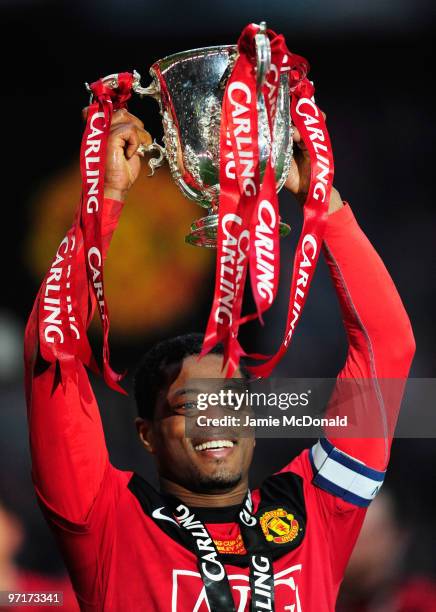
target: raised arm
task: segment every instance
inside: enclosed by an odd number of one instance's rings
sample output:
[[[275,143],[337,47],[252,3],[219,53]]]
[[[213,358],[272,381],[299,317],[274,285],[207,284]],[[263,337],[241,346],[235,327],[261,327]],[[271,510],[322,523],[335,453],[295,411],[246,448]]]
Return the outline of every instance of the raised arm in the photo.
[[[346,416],[355,429],[341,430],[337,428],[325,428],[326,439],[318,442],[309,452],[313,470],[313,483],[333,496],[324,500],[330,509],[349,509],[353,506],[367,507],[382,485],[389,457],[393,434],[405,384],[414,354],[415,346],[411,325],[395,286],[382,261],[356,221],[350,207],[342,204],[338,193],[334,192],[324,243],[324,252],[340,304],[349,345],[346,362],[338,377],[336,386],[327,410],[327,416]],[[348,502],[344,507],[337,500]]]
[[[362,423],[362,438],[332,438],[331,443],[377,470],[386,470],[391,442],[403,391],[415,350],[415,344],[410,322],[397,290],[381,259],[358,224],[350,207],[346,205],[330,215],[324,242],[324,252],[331,276],[339,301],[349,344],[346,362],[338,377],[338,382],[331,409],[340,414],[342,410],[366,410],[367,421]]]
[[[326,440],[319,441],[308,453],[312,464],[313,483],[332,494],[335,499],[341,499],[363,507],[367,506],[380,488],[388,462],[393,433],[405,383],[415,351],[415,343],[409,319],[393,282],[382,261],[356,221],[350,207],[343,203],[339,193],[333,188],[329,204],[329,214],[324,242],[324,252],[341,308],[349,345],[346,362],[338,377],[337,384],[327,410],[328,416],[340,416],[346,414],[352,418],[354,411],[360,422],[355,437],[341,435],[337,428],[325,429]],[[302,204],[305,199],[310,179],[310,158],[300,134],[294,130],[295,154],[286,186]],[[333,502],[330,508],[337,508]]]
[[[40,500],[49,511],[72,522],[84,522],[99,491],[109,462],[99,410],[84,367],[78,359],[74,360],[73,376],[67,380],[65,387],[59,384],[58,365],[45,363],[39,354],[38,333],[40,322],[38,316],[38,305],[46,291],[47,277],[37,296],[26,330],[26,389],[33,481]],[[140,143],[149,144],[150,137],[139,120],[123,110],[114,113],[108,144],[105,184],[105,199],[102,225],[103,239],[103,253],[106,257],[112,235],[117,225],[126,193],[138,176],[140,168],[140,161],[136,152]],[[83,323],[87,328],[92,317],[92,309],[88,305],[88,293],[83,279],[77,283],[76,299],[80,306]],[[77,256],[84,262],[83,244],[77,244]]]

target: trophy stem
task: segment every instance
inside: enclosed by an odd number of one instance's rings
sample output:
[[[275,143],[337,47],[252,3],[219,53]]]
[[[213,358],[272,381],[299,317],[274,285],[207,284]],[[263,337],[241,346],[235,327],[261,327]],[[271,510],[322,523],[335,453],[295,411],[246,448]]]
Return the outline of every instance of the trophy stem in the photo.
[[[208,248],[216,248],[217,238],[218,218],[218,214],[211,214],[199,219],[191,224],[190,233],[185,238],[185,242],[191,245]],[[287,224],[283,222],[280,222],[279,233],[281,238],[286,237],[291,232],[291,227]]]

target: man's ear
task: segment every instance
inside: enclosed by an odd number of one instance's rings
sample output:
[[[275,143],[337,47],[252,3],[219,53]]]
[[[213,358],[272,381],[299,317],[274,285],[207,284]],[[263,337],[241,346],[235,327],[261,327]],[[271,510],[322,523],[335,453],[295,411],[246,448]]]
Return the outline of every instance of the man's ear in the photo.
[[[147,451],[152,454],[155,452],[153,439],[152,422],[148,419],[146,420],[140,417],[136,417],[135,422],[136,428],[141,441]]]

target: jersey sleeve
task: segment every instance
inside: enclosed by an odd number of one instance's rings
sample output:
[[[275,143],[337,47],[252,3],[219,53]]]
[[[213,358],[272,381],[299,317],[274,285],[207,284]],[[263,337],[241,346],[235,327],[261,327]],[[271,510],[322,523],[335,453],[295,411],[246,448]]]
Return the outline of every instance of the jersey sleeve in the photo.
[[[273,482],[281,478],[287,485],[301,481],[304,508],[307,519],[306,527],[307,531],[305,537],[309,539],[313,548],[313,554],[318,554],[324,558],[328,559],[328,565],[322,568],[325,575],[330,576],[336,592],[342,580],[345,569],[361,529],[365,516],[366,508],[350,499],[340,495],[314,481],[314,469],[310,454],[310,449],[306,449],[282,470],[270,478]]]
[[[381,487],[388,462],[392,440],[405,384],[414,354],[415,344],[410,322],[395,286],[381,259],[359,226],[349,206],[345,206],[330,216],[324,241],[324,252],[340,305],[349,345],[345,364],[338,376],[336,386],[327,409],[327,416],[350,415],[350,407],[362,424],[356,431],[356,438],[343,435],[333,428],[325,430],[326,439],[321,440],[310,450],[309,457],[313,473],[313,484],[337,499],[362,507],[367,506]]]
[[[26,393],[32,464],[32,477],[39,500],[51,516],[74,523],[83,523],[87,518],[103,482],[103,478],[110,467],[99,410],[85,368],[79,360],[75,359],[72,370],[72,376],[60,385],[58,363],[46,364],[39,355],[38,338],[38,304],[41,294],[40,289],[27,325],[25,346],[26,378]],[[106,255],[112,235],[121,213],[122,202],[105,199],[102,223],[103,243],[103,254]],[[86,283],[78,283],[77,296],[84,325],[89,325],[93,308],[89,306]],[[83,257],[83,244],[77,244],[78,257]]]

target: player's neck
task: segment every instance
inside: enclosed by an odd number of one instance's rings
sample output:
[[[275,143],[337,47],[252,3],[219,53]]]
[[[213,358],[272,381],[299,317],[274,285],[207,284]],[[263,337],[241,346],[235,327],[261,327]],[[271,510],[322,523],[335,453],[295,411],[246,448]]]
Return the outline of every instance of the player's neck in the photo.
[[[181,485],[161,477],[160,478],[160,488],[162,492],[176,497],[191,507],[226,507],[241,504],[247,492],[248,485],[246,481],[238,483],[235,487],[228,491],[222,492],[212,492],[204,493],[191,491]]]

